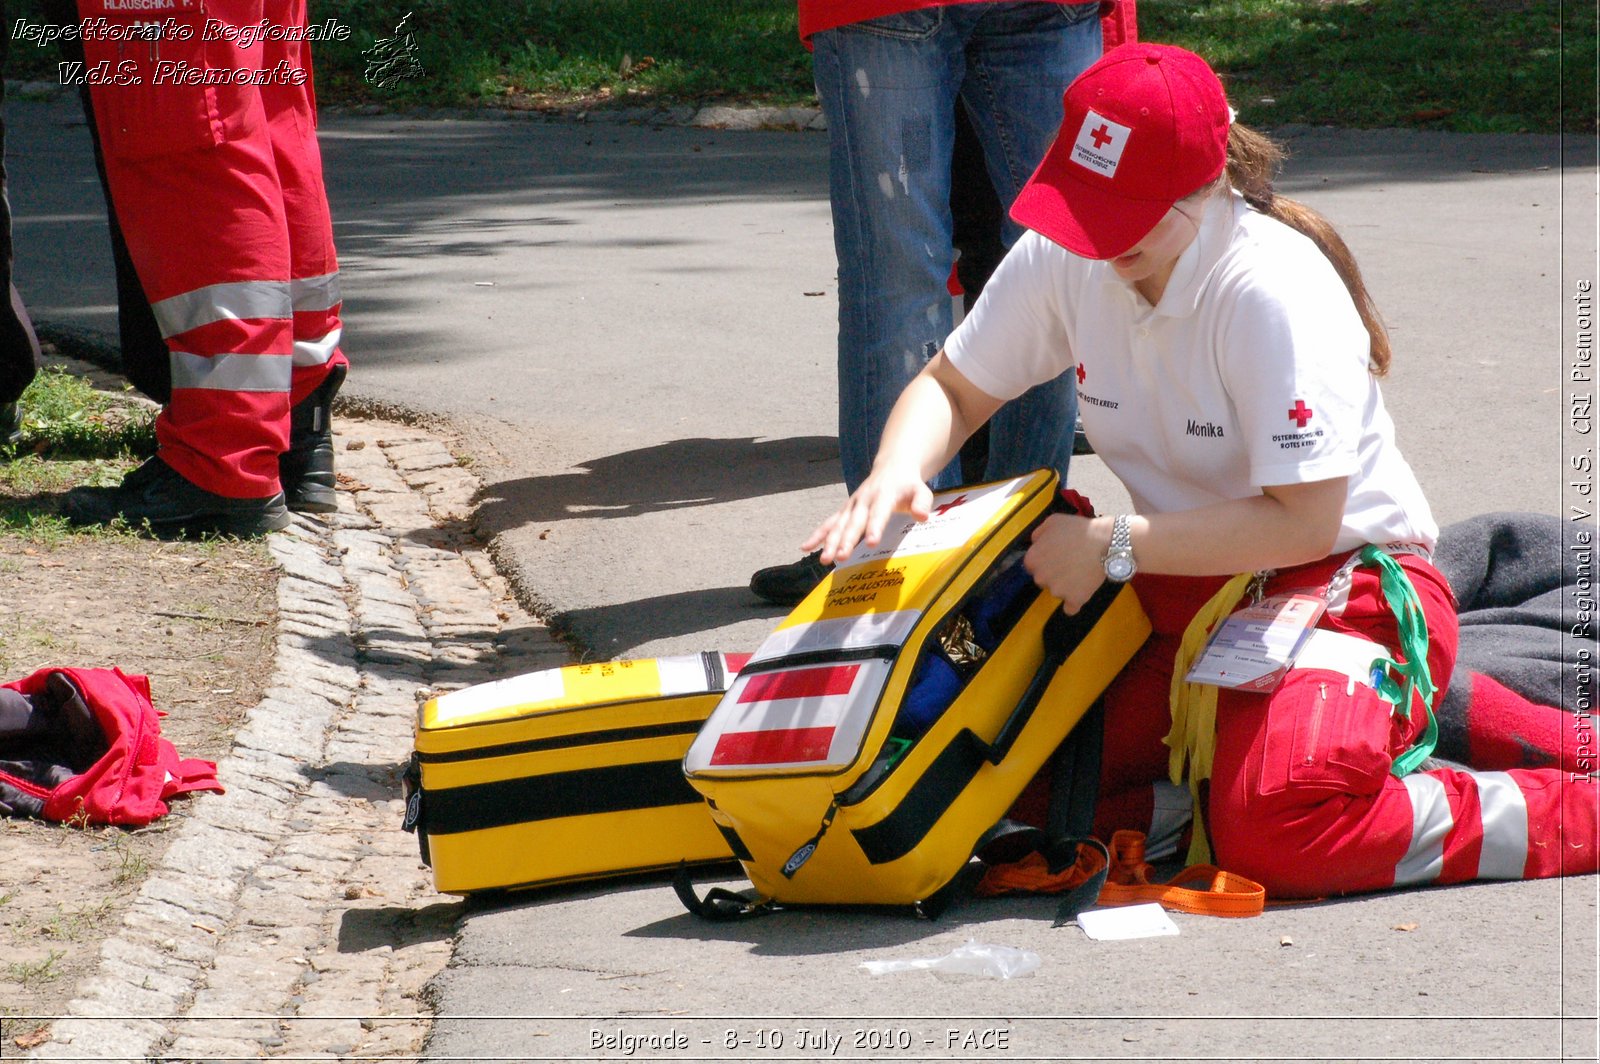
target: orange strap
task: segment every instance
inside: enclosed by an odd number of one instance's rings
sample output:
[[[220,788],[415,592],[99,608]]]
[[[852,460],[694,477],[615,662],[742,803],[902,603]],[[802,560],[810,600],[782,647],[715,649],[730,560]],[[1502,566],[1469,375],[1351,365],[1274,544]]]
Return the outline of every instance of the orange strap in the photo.
[[[1144,861],[1145,835],[1127,830],[1113,833],[1110,848],[1112,859],[1106,882],[1099,895],[1098,904],[1114,906],[1157,901],[1164,908],[1201,915],[1244,917],[1259,915],[1265,907],[1265,890],[1260,884],[1210,865],[1191,865],[1165,883],[1153,883],[1147,878],[1152,867]],[[1104,865],[1104,859],[1094,847],[1080,845],[1076,864],[1052,875],[1043,855],[1036,852],[1016,862],[989,867],[975,889],[979,896],[994,896],[1013,892],[1056,893],[1067,891],[1091,878]]]

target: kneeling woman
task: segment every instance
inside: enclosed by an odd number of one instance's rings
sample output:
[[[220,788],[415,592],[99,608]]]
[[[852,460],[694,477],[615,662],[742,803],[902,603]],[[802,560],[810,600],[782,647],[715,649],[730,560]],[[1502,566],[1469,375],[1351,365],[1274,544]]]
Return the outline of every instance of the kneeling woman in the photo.
[[[1012,210],[1030,230],[1003,262],[974,311],[896,404],[869,478],[805,545],[829,563],[880,537],[892,511],[927,516],[930,477],[1005,400],[1070,368],[1077,375],[1083,424],[1096,451],[1127,488],[1137,513],[1114,517],[1053,516],[1039,527],[1025,562],[1036,582],[1076,611],[1105,579],[1131,579],[1156,632],[1109,693],[1099,830],[1152,828],[1170,772],[1188,773],[1220,865],[1259,881],[1280,898],[1488,878],[1531,878],[1596,871],[1597,788],[1569,751],[1561,768],[1418,768],[1456,652],[1457,626],[1451,589],[1429,560],[1438,530],[1412,471],[1399,452],[1377,383],[1390,361],[1389,343],[1347,248],[1322,218],[1270,190],[1280,155],[1271,141],[1233,124],[1220,82],[1201,58],[1177,48],[1135,44],[1112,52],[1070,86],[1059,138]],[[1256,595],[1308,590],[1327,597],[1327,609],[1296,665],[1270,695],[1220,690],[1211,720],[1168,689],[1210,621],[1237,606],[1248,585]],[[1374,659],[1406,663],[1393,677],[1372,672]]]

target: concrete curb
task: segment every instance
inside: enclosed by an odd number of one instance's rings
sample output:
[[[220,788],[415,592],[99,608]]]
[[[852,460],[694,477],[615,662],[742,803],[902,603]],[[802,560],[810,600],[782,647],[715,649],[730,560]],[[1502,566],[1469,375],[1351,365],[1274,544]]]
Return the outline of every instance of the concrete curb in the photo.
[[[114,935],[103,944],[98,965],[31,1059],[184,1060],[416,1055],[431,1020],[419,996],[425,983],[449,961],[459,905],[434,893],[412,836],[402,833],[399,777],[410,752],[418,696],[568,661],[567,651],[541,625],[520,611],[485,555],[463,535],[477,483],[433,434],[393,424],[345,421],[339,430],[341,510],[325,523],[302,517],[269,544],[280,566],[277,660],[273,681],[218,769],[228,793],[183,801],[173,815],[187,818]]]
[[[666,106],[606,106],[590,108],[411,108],[395,110],[376,103],[348,107],[332,106],[320,109],[319,114],[328,117],[344,114],[371,116],[391,115],[408,119],[438,119],[504,121],[533,121],[615,125],[679,126],[742,131],[826,131],[827,125],[819,107],[810,106],[740,106],[723,104]]]

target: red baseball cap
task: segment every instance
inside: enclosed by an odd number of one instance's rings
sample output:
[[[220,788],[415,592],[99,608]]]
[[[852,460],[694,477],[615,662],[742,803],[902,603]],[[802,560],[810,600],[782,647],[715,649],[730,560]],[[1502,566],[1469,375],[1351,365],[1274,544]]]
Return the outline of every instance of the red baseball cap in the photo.
[[[1083,72],[1065,91],[1063,123],[1055,141],[1011,208],[1012,218],[1079,255],[1096,260],[1123,255],[1148,234],[1174,204],[1219,176],[1224,169],[1230,114],[1221,83],[1202,58],[1181,48],[1154,44],[1129,44],[1114,49]]]

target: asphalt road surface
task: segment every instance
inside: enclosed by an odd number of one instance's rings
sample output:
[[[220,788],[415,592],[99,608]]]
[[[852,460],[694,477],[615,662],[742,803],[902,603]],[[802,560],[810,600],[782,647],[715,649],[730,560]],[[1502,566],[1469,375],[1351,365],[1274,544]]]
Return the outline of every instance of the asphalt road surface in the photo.
[[[488,485],[477,517],[505,573],[593,659],[754,647],[782,612],[756,604],[744,587],[753,568],[794,557],[801,538],[839,496],[833,396],[834,270],[821,135],[571,124],[340,116],[322,130],[343,269],[352,396],[368,404],[447,419]],[[1051,930],[1046,901],[974,902],[933,923],[880,915],[792,912],[731,926],[697,922],[658,880],[541,893],[464,909],[455,965],[437,981],[434,1059],[1504,1060],[1596,1058],[1596,879],[1408,891],[1283,909],[1243,922],[1177,915],[1180,936],[1097,944],[1074,928]],[[1594,449],[1576,325],[1580,282],[1596,276],[1594,139],[1537,137],[1473,137],[1321,129],[1285,131],[1293,154],[1284,188],[1327,213],[1353,246],[1395,337],[1396,363],[1384,390],[1404,447],[1443,523],[1498,508],[1568,514],[1592,497],[1592,481],[1570,464]],[[70,98],[7,102],[19,286],[42,321],[113,331],[114,295],[86,135]],[[865,974],[861,960],[938,957],[966,940],[1034,949],[1044,960],[1035,976],[1008,981]],[[1120,494],[1094,459],[1075,463],[1072,481],[1110,509]]]

